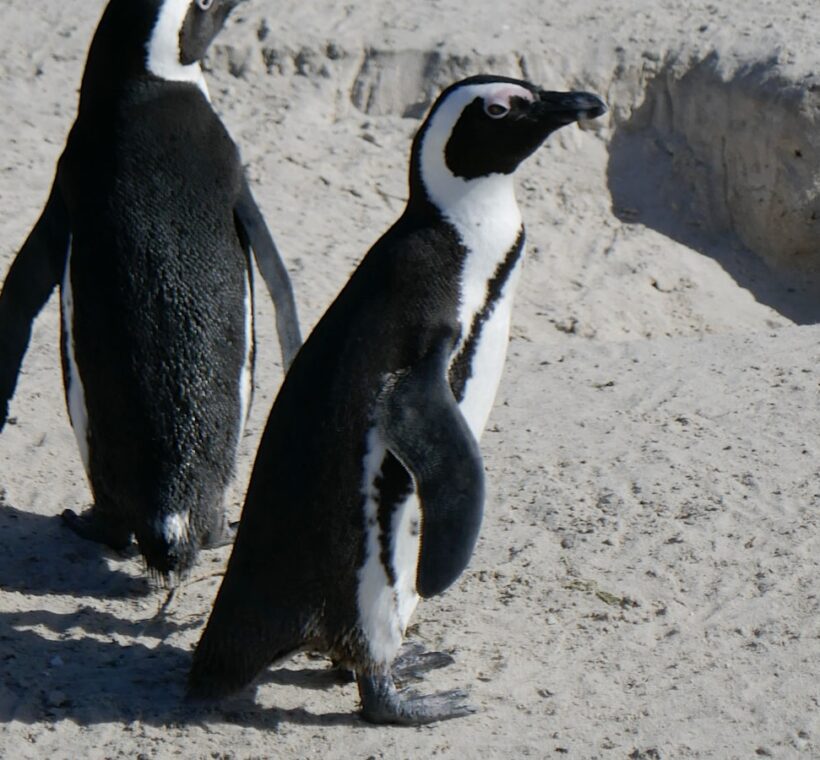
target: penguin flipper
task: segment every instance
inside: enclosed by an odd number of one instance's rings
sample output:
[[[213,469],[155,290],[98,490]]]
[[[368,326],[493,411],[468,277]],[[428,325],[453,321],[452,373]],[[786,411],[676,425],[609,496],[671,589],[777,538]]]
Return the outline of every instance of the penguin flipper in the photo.
[[[63,275],[70,237],[70,225],[69,216],[55,180],[47,203],[39,219],[12,263],[0,293],[0,432],[7,421],[9,403],[14,393],[21,364],[29,343],[33,321],[46,302]]]
[[[422,511],[421,544],[416,583],[417,592],[424,598],[441,593],[455,581],[467,566],[477,539],[483,514],[484,492],[483,465],[478,444],[458,406],[447,379],[447,352],[443,347],[412,368],[396,375],[384,395],[379,410],[379,424],[389,449],[414,477]]]
[[[285,372],[287,371],[302,343],[293,291],[289,276],[262,214],[253,196],[246,178],[243,178],[242,190],[234,210],[236,222],[241,234],[249,243],[253,251],[258,266],[275,306],[277,329]]]

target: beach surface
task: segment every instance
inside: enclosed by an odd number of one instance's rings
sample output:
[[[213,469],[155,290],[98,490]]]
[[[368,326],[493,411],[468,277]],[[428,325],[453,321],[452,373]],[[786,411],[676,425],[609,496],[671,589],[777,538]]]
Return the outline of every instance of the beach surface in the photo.
[[[168,592],[147,580],[137,557],[105,552],[67,532],[57,516],[65,509],[83,510],[92,500],[62,397],[57,292],[37,320],[0,448],[0,756],[11,759],[72,758],[604,758],[639,760],[820,757],[820,83],[820,21],[815,0],[558,2],[554,0],[375,2],[364,4],[254,0],[239,7],[204,63],[212,100],[242,152],[252,186],[291,274],[306,335],[367,250],[404,209],[410,141],[438,91],[462,76],[489,72],[526,78],[549,89],[583,89],[600,94],[611,107],[607,117],[555,133],[519,173],[518,195],[527,230],[527,258],[515,306],[507,367],[482,445],[488,488],[485,520],[472,563],[445,595],[420,603],[407,639],[452,654],[456,662],[415,686],[423,692],[466,687],[477,714],[422,728],[373,727],[359,719],[357,687],[336,683],[326,661],[301,655],[261,676],[254,688],[205,711],[183,703],[187,669],[230,551],[207,551],[159,616]],[[104,0],[5,0],[0,49],[0,278],[42,210],[76,107],[82,67]],[[257,276],[258,355],[254,403],[227,509],[237,520],[256,446],[282,375],[272,309]]]

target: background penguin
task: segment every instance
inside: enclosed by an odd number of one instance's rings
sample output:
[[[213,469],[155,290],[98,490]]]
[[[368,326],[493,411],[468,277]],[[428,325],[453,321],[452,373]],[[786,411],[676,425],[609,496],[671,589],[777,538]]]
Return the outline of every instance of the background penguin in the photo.
[[[233,552],[210,618],[194,655],[188,690],[193,697],[221,696],[245,685],[265,666],[300,649],[323,652],[356,673],[364,717],[371,721],[417,724],[470,713],[461,691],[422,697],[400,696],[390,671],[417,599],[443,592],[465,569],[477,538],[483,510],[483,468],[477,441],[489,414],[505,358],[512,299],[525,237],[514,193],[513,172],[556,128],[606,112],[601,100],[590,94],[545,92],[526,82],[496,77],[475,77],[458,83],[443,92],[414,140],[410,169],[410,193],[405,213],[373,247],[301,349],[275,401],[258,452]]]
[[[68,138],[45,209],[13,263],[0,294],[0,430],[4,425],[33,320],[58,282],[61,288],[64,384],[71,419],[96,503],[83,517],[66,510],[63,518],[79,535],[123,549],[134,534],[149,568],[162,574],[188,569],[200,547],[225,541],[223,495],[233,471],[234,455],[251,397],[254,352],[251,247],[277,307],[277,327],[286,368],[301,343],[290,281],[243,174],[237,149],[210,104],[199,61],[239,0],[110,0],[91,44],[81,87],[78,115]]]

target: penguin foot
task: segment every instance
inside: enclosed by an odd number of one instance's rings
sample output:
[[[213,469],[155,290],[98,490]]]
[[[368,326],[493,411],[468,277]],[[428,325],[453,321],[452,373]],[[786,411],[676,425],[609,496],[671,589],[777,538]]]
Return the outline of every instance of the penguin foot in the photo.
[[[205,538],[202,545],[202,549],[215,549],[225,546],[232,545],[236,537],[239,522],[230,522],[223,520],[219,529],[210,532]]]
[[[92,507],[78,516],[72,509],[65,509],[60,516],[64,524],[79,536],[87,540],[101,543],[118,552],[123,552],[130,546],[132,538],[131,531],[120,524],[103,515]]]
[[[393,662],[391,670],[394,679],[400,683],[405,683],[423,680],[424,675],[430,671],[446,667],[454,663],[454,658],[449,654],[442,652],[425,652],[423,646],[417,643],[406,643],[402,647],[397,657]]]
[[[470,715],[476,712],[476,708],[466,703],[467,693],[462,690],[455,690],[424,696],[406,694],[402,696],[395,687],[392,676],[368,676],[360,674],[357,677],[359,691],[362,703],[361,714],[366,721],[378,724],[421,725]]]

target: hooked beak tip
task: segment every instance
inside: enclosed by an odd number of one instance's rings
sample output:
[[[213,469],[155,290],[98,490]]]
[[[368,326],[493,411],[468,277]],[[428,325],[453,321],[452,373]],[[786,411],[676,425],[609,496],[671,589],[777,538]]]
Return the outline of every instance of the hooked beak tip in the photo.
[[[594,119],[604,115],[608,112],[608,107],[602,100],[601,102],[593,107],[579,111],[579,120],[584,121]]]
[[[585,92],[559,92],[541,91],[538,103],[544,116],[550,118],[567,123],[575,121],[586,121],[597,118],[607,113],[608,107],[598,96]]]

